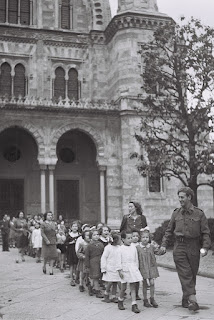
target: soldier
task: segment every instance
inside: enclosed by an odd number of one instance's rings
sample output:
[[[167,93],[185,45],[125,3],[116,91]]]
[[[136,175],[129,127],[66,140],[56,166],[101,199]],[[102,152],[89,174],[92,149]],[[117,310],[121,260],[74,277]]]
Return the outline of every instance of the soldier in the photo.
[[[202,257],[206,256],[211,244],[209,227],[206,217],[203,211],[192,204],[192,200],[194,196],[194,193],[192,189],[188,187],[184,187],[178,190],[178,196],[181,207],[174,210],[170,221],[162,241],[160,251],[162,254],[166,253],[166,247],[170,238],[174,232],[175,238],[175,243],[173,252],[173,256],[183,293],[182,302],[182,306],[192,311],[197,311],[199,308],[196,297],[196,276],[198,271],[200,259],[200,250]]]

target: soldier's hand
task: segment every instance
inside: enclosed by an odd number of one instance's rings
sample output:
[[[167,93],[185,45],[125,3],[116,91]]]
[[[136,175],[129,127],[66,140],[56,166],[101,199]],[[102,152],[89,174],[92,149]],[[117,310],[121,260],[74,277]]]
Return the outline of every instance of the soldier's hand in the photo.
[[[161,246],[159,250],[159,252],[162,256],[163,255],[166,253],[166,248],[162,246]]]

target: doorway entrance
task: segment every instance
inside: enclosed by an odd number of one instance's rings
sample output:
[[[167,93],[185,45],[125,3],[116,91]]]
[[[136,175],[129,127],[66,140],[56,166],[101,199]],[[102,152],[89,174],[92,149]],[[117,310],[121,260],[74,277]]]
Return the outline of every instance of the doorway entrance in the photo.
[[[2,219],[5,213],[6,214],[7,214],[11,216],[11,217],[16,216],[19,211],[24,210],[24,179],[0,179],[0,219]]]
[[[57,180],[57,213],[59,217],[60,213],[64,218],[70,221],[71,220],[78,220],[80,219],[79,212],[79,180]]]

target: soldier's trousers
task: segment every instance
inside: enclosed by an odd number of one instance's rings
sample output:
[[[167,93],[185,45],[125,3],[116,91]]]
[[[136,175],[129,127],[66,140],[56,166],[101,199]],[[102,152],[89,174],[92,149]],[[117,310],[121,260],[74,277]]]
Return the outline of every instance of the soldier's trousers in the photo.
[[[200,259],[200,243],[198,239],[185,239],[182,241],[176,241],[173,252],[173,256],[176,267],[177,272],[179,277],[182,288],[183,294],[183,299],[188,299],[190,295],[196,295],[196,276],[198,271]]]

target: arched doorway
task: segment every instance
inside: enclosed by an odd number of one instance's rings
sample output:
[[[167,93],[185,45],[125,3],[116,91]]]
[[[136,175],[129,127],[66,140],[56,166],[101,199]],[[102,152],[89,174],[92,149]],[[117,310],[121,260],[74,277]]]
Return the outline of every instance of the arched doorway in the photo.
[[[99,172],[96,161],[97,150],[95,145],[91,138],[85,133],[79,130],[70,130],[62,135],[57,144],[57,154],[58,160],[55,171],[56,187],[56,197],[55,195],[56,203],[57,215],[62,214],[67,220],[78,219],[82,221],[82,222],[95,223],[100,219],[100,202],[99,179]]]
[[[16,215],[19,210],[24,210],[27,216],[40,212],[40,171],[37,159],[38,151],[37,145],[33,137],[24,129],[17,127],[10,127],[0,133],[0,214],[1,218],[7,212],[11,217]]]

